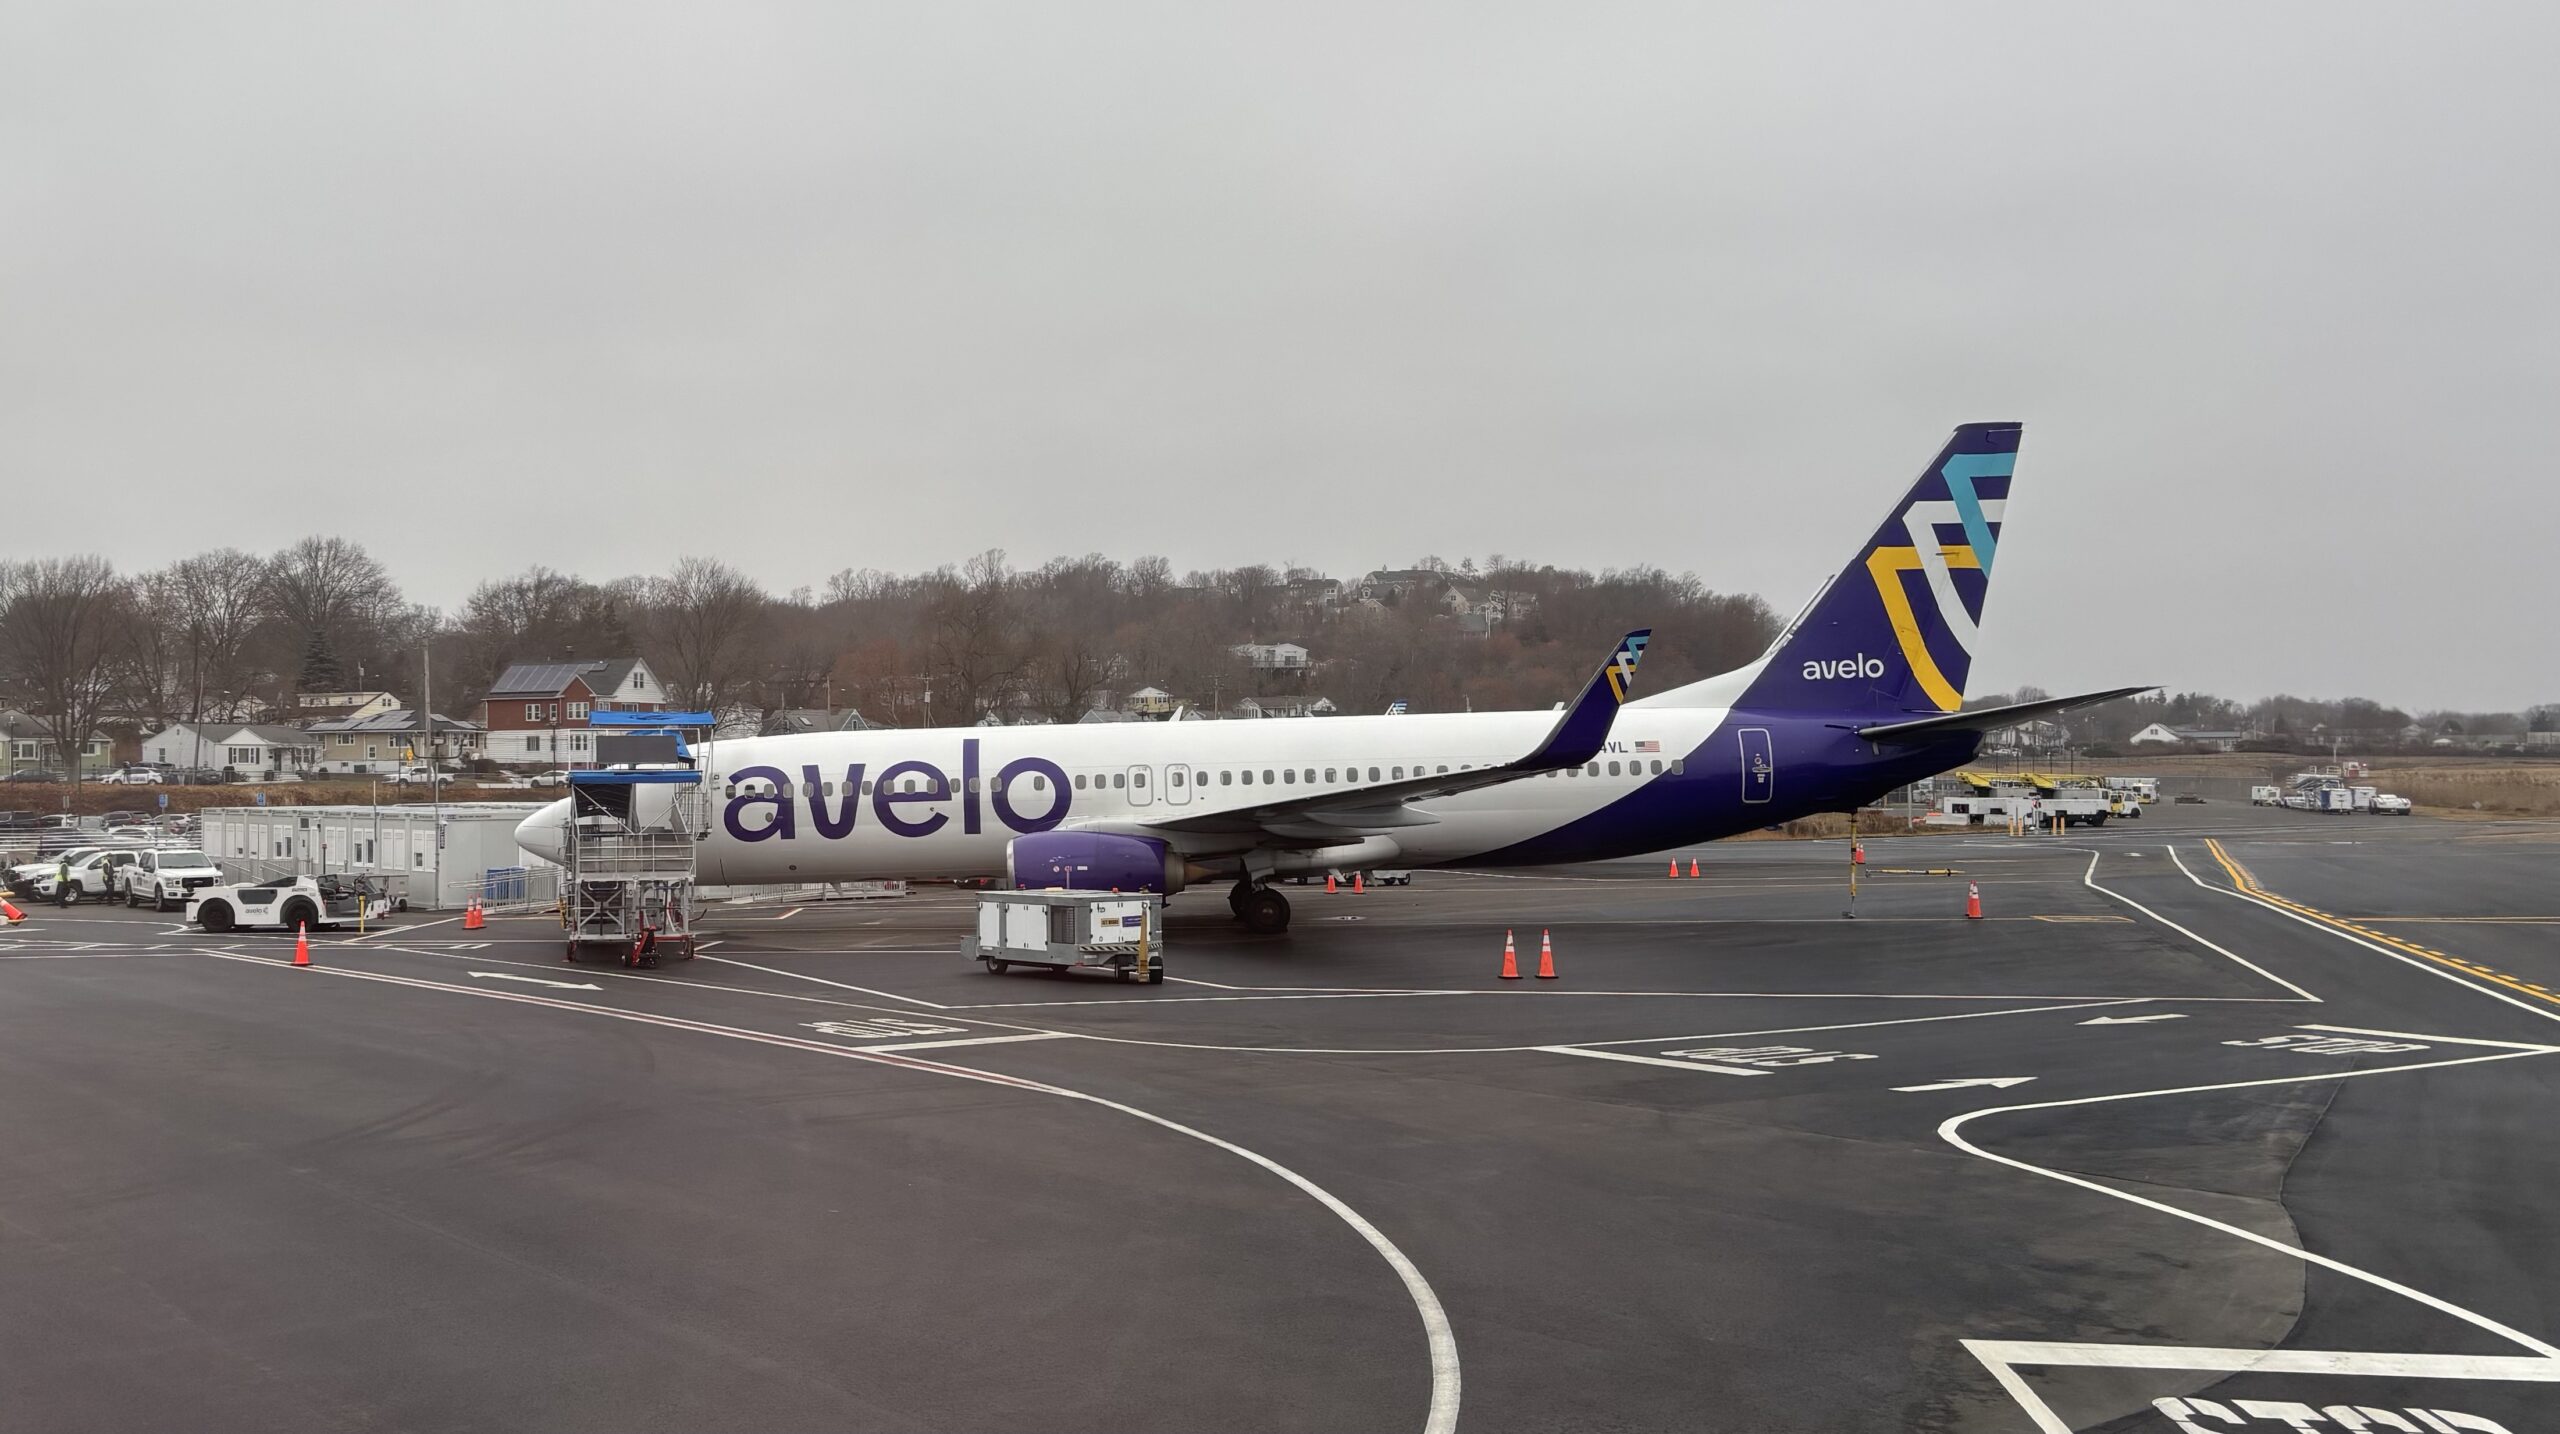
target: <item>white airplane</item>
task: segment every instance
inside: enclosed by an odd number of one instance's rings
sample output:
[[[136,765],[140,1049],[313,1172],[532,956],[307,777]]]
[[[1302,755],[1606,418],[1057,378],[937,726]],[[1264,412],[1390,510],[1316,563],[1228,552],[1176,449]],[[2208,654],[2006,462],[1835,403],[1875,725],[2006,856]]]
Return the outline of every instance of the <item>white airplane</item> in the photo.
[[[1984,732],[2148,689],[2135,687],[1970,712],[1959,711],[2022,431],[2018,424],[1961,426],[1842,576],[1829,583],[1759,659],[1737,670],[1632,702],[1627,695],[1650,634],[1628,633],[1576,698],[1559,711],[816,733],[707,742],[698,749],[708,799],[697,852],[700,880],[727,885],[911,878],[1006,878],[1018,884],[1170,893],[1224,881],[1235,915],[1258,934],[1285,931],[1291,910],[1272,878],[1324,869],[1524,866],[1607,859],[1705,842],[1811,813],[1854,810],[1898,786],[1972,762]],[[570,803],[562,800],[524,821],[517,835],[527,851],[560,860]]]

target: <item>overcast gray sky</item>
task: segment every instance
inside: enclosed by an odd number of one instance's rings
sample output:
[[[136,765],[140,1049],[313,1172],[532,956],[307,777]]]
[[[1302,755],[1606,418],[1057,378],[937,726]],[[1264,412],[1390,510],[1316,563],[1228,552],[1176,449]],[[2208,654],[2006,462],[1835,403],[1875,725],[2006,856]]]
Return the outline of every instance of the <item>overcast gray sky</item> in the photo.
[[[1851,551],[1956,421],[2022,418],[2029,426],[1975,689],[2127,682],[2491,708],[2560,699],[2552,594],[2560,398],[2560,6],[1074,5],[0,5],[0,555],[97,549],[138,568],[221,543],[264,549],[314,531],[361,537],[424,602],[536,562],[606,578],[709,551],[786,590],[848,566],[928,567],[997,545],[1029,564],[1059,553],[1166,554],[1178,570],[1293,560],[1343,575],[1428,554],[1667,566],[1790,609]]]

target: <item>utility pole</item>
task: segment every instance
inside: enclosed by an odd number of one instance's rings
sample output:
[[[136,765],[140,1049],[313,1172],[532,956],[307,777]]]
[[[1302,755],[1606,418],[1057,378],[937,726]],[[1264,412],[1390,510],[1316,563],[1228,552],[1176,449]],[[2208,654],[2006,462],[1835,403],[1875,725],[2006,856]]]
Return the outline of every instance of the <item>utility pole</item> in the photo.
[[[432,697],[431,648],[422,645],[421,663],[422,677],[421,727],[428,766],[435,854],[433,870],[434,890],[434,909],[440,909],[443,892],[441,869],[445,843],[441,817],[441,770],[435,754]]]

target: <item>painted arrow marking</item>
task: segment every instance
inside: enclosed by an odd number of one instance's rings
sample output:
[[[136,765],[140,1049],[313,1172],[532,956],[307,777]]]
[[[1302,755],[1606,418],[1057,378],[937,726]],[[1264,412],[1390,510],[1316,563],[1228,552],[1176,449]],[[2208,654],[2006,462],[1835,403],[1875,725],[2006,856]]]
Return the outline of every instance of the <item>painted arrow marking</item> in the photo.
[[[2085,1026],[2097,1025],[2147,1023],[2187,1018],[2185,1013],[2159,1013],[2120,1017],[2103,1017],[2086,1020],[2077,1024]]]
[[[601,991],[601,987],[591,983],[568,983],[507,973],[472,971],[467,973],[470,977],[480,979],[498,979],[538,985],[559,989]]]
[[[1899,1092],[1924,1092],[1973,1087],[1986,1087],[2006,1088],[2026,1083],[2036,1078],[2032,1077],[1993,1077],[1989,1078],[1961,1078],[1934,1083],[1892,1088]]]

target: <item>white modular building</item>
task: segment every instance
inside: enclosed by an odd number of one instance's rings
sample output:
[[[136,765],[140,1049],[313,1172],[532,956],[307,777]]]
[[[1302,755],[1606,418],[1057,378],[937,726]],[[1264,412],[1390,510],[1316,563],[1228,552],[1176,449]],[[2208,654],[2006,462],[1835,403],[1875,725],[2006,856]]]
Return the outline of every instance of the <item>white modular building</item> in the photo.
[[[431,806],[245,806],[205,808],[200,814],[202,846],[232,881],[256,881],[300,873],[378,876],[413,908],[457,910],[474,894],[507,901],[527,886],[549,883],[551,866],[516,845],[516,827],[540,807],[540,803],[466,802],[444,804],[440,815]]]

